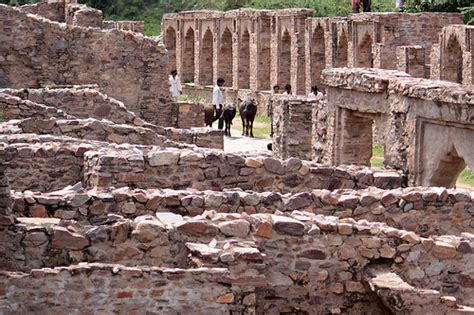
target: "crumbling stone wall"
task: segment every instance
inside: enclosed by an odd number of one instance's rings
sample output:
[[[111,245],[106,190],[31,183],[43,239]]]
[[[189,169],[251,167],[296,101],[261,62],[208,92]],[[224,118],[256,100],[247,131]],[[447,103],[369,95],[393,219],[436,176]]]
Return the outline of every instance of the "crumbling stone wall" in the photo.
[[[379,312],[383,310],[367,284],[374,276],[366,273],[375,265],[390,267],[393,273],[402,275],[416,287],[431,289],[439,302],[441,296],[448,294],[454,298],[453,308],[458,304],[472,304],[471,271],[463,268],[472,258],[473,240],[469,233],[464,236],[434,236],[423,238],[412,232],[391,228],[385,225],[316,215],[308,213],[296,212],[290,215],[227,215],[209,213],[200,219],[183,217],[164,213],[153,216],[137,217],[133,222],[116,216],[107,223],[86,229],[70,224],[69,229],[53,224],[42,228],[27,219],[20,219],[26,227],[15,229],[16,238],[10,242],[16,251],[25,253],[24,267],[16,266],[26,270],[35,264],[43,265],[57,261],[67,265],[88,260],[98,254],[103,261],[122,262],[126,265],[140,261],[170,266],[184,263],[186,268],[219,267],[229,271],[226,283],[232,288],[239,286],[249,287],[249,292],[256,288],[255,305],[263,310],[273,309],[283,311],[297,308],[306,312],[314,311],[315,305],[310,301],[320,299],[317,310],[332,309],[336,307],[350,311],[372,310]],[[388,299],[389,306],[403,309],[411,306],[407,302],[401,303]],[[135,269],[134,275],[139,278],[145,270]],[[6,255],[4,259],[11,262],[15,260],[15,255]],[[18,286],[11,282],[7,290],[15,290]],[[233,302],[232,295],[227,303]],[[214,245],[208,245],[213,239]]]
[[[396,53],[397,55],[397,70],[405,72],[409,74],[414,77],[425,78],[429,77],[426,75],[430,72],[426,68],[426,64],[425,51],[424,47],[420,46],[399,46]]]
[[[474,56],[472,52],[474,31],[474,27],[465,25],[450,25],[443,28],[439,36],[439,43],[431,49],[431,79],[440,79],[468,85],[474,85],[474,68],[473,63]]]
[[[131,157],[129,152],[108,149],[86,152],[85,157],[84,182],[87,187],[105,188],[111,186],[117,187],[130,186],[144,189],[154,187],[179,189],[192,188],[201,190],[206,189],[221,189],[238,187],[245,190],[250,189],[258,191],[280,191],[285,192],[306,191],[313,189],[364,188],[368,186],[389,187],[400,187],[402,183],[401,176],[392,172],[388,172],[385,177],[382,171],[377,177],[370,170],[357,168],[342,169],[304,163],[298,159],[291,159],[284,161],[272,158],[259,158],[245,157],[217,152],[167,150],[153,148],[149,150],[144,150],[139,154],[136,150]]]
[[[219,191],[199,191],[150,189],[144,190],[124,187],[98,193],[94,190],[82,191],[67,191],[47,193],[18,192],[12,195],[13,203],[13,214],[19,217],[56,218],[67,220],[73,219],[86,224],[96,224],[107,221],[110,214],[117,214],[130,219],[144,215],[152,215],[156,212],[169,212],[189,217],[205,214],[209,212],[251,214],[275,213],[279,211],[283,213],[290,213],[297,210],[311,213],[372,222],[382,222],[392,227],[414,232],[424,237],[447,234],[458,235],[464,232],[474,233],[474,206],[471,195],[468,191],[440,188],[412,188],[389,190],[379,190],[371,188],[358,191],[337,191],[319,190],[290,194],[233,190]]]
[[[168,119],[160,113],[168,108],[171,101],[167,80],[162,80],[168,76],[167,59],[165,48],[152,39],[135,34],[117,31],[105,31],[95,28],[67,27],[63,24],[55,23],[40,17],[26,14],[19,9],[3,5],[0,8],[0,40],[5,43],[0,49],[0,54],[6,56],[2,64],[2,71],[0,75],[0,86],[12,88],[35,88],[48,85],[75,84],[96,84],[108,95],[126,103],[129,109],[145,120],[158,125],[165,125]]]
[[[414,79],[402,72],[384,70],[354,69],[334,69],[324,71],[325,82],[328,86],[328,104],[330,115],[334,116],[334,128],[329,136],[335,139],[332,147],[322,152],[330,152],[333,164],[368,164],[371,153],[370,127],[363,133],[364,121],[373,121],[379,118],[386,127],[382,132],[385,145],[385,155],[384,166],[401,170],[409,177],[409,184],[454,187],[458,174],[467,166],[473,168],[471,145],[468,139],[473,137],[471,122],[473,99],[471,90],[454,83],[421,79]]]
[[[221,268],[200,268],[184,270],[178,269],[119,267],[112,265],[94,263],[77,265],[54,270],[45,270],[27,273],[2,273],[0,276],[5,287],[1,299],[0,311],[4,314],[50,312],[69,312],[80,309],[80,312],[103,312],[107,313],[122,312],[132,313],[141,312],[145,309],[150,312],[167,313],[196,311],[204,309],[215,314],[224,314],[234,312],[240,312],[246,314],[254,313],[254,304],[248,302],[253,295],[252,290],[241,290],[231,287],[228,283],[229,272]],[[202,283],[212,285],[212,290],[202,291]],[[101,303],[101,299],[107,299],[108,303]],[[57,299],[62,300],[60,305],[56,303]],[[48,284],[43,283],[47,278]]]
[[[272,141],[272,149],[275,156],[282,159],[287,159],[290,157],[298,158],[304,160],[310,160],[312,152],[312,112],[316,102],[308,102],[304,99],[296,99],[284,97],[280,97],[273,101],[273,125],[274,135]]]
[[[243,9],[228,12],[208,11],[193,11],[165,15],[162,24],[164,42],[170,53],[170,64],[177,69],[184,83],[194,82],[187,88],[192,89],[213,84],[220,75],[226,79],[226,87],[236,90],[249,89],[254,92],[271,89],[274,84],[284,85],[290,83],[293,87],[293,94],[304,95],[309,93],[311,85],[322,85],[321,74],[323,69],[335,67],[371,67],[387,69],[397,69],[398,64],[408,64],[401,53],[397,62],[396,47],[421,45],[428,52],[438,40],[438,35],[445,26],[452,24],[463,24],[462,15],[457,13],[387,13],[355,14],[345,18],[313,18],[309,10],[276,10],[272,11]],[[424,57],[420,54],[417,58],[417,63],[426,70],[411,71],[411,74],[423,77],[430,70],[425,65]]]

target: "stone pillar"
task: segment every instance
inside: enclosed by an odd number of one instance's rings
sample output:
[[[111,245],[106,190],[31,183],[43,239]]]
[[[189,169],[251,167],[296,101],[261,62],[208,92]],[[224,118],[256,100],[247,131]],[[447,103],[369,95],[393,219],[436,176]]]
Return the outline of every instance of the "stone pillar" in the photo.
[[[311,160],[312,148],[312,109],[315,102],[306,102],[306,100],[286,97],[282,97],[274,100],[273,115],[273,122],[274,134],[272,143],[274,156],[283,159],[287,159],[291,157],[307,160]]]
[[[423,46],[399,46],[396,51],[397,59],[397,70],[406,72],[407,73],[414,77],[424,78],[426,77],[425,64],[425,50]]]
[[[432,47],[430,54],[430,79],[435,80],[440,80],[441,76],[440,69],[441,58],[440,53],[440,45],[438,44],[433,44]]]
[[[250,43],[249,42],[250,55],[249,70],[250,68],[249,86],[250,90],[254,91],[258,91],[258,78],[259,60],[258,56],[259,52],[259,46],[258,41],[259,37],[258,30],[257,21],[253,19],[251,22]]]

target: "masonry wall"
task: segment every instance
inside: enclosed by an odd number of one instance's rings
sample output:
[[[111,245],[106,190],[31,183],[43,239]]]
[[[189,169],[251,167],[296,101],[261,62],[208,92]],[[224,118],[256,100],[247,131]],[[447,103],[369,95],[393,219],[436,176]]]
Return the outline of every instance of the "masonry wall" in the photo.
[[[333,164],[357,164],[368,165],[371,154],[370,128],[364,128],[371,122],[381,120],[383,127],[385,153],[384,166],[401,170],[408,176],[410,185],[455,187],[458,174],[467,166],[473,168],[471,139],[474,134],[470,118],[473,114],[472,91],[460,85],[444,81],[433,81],[422,79],[414,79],[402,72],[364,69],[334,69],[323,72],[327,76],[325,81],[330,87],[328,91],[328,104],[330,113],[334,118],[334,128],[329,136],[335,138],[331,148],[327,150],[333,158]]]
[[[97,84],[107,94],[127,104],[131,110],[145,120],[160,125],[165,125],[167,121],[160,113],[169,106],[170,98],[168,83],[165,79],[168,73],[166,49],[150,38],[146,38],[136,34],[117,31],[104,31],[93,28],[67,27],[63,24],[55,23],[37,16],[28,16],[19,9],[3,5],[0,8],[0,17],[1,41],[10,44],[2,46],[1,54],[5,56],[0,81],[0,87],[19,88],[63,84]]]
[[[181,189],[192,188],[201,190],[206,189],[221,190],[227,188],[240,188],[246,190],[291,192],[322,188],[331,190],[341,188],[363,188],[369,186],[386,187],[399,187],[403,184],[400,175],[388,171],[385,177],[383,173],[376,177],[370,169],[338,169],[304,163],[298,159],[291,159],[284,161],[272,158],[247,158],[231,154],[198,151],[192,152],[173,150],[159,150],[152,148],[130,158],[123,152],[105,149],[86,153],[84,184],[89,187],[105,188],[111,186],[118,187],[129,186],[143,189],[160,187],[165,188]]]
[[[393,272],[403,276],[416,288],[433,290],[425,299],[433,295],[436,302],[443,295],[454,296],[458,303],[472,304],[472,273],[464,268],[472,259],[472,237],[436,236],[421,238],[415,233],[391,228],[383,224],[358,222],[348,219],[340,219],[297,212],[291,215],[234,215],[230,217],[209,214],[206,218],[185,218],[164,213],[153,216],[138,217],[133,222],[116,216],[113,222],[84,229],[69,225],[69,229],[54,224],[43,228],[20,218],[25,227],[18,226],[9,236],[15,246],[8,250],[24,253],[25,258],[17,268],[31,268],[32,264],[54,264],[72,265],[75,261],[84,262],[94,257],[107,261],[122,262],[125,266],[140,261],[167,266],[184,263],[187,268],[204,268],[215,267],[228,269],[228,277],[218,278],[222,284],[228,284],[229,290],[222,290],[220,286],[209,286],[218,293],[213,297],[226,304],[241,301],[237,289],[250,294],[257,288],[254,302],[248,304],[264,309],[292,310],[297,308],[307,312],[316,309],[322,311],[338,307],[342,310],[357,312],[371,310],[381,313],[384,309],[366,283],[374,276],[366,273],[375,265],[388,268]],[[130,298],[136,294],[135,282],[131,281],[127,286],[120,286],[120,292],[130,292],[119,296]],[[7,278],[9,285],[3,298],[9,299],[21,284]],[[137,268],[131,270],[131,279],[146,277],[147,269]],[[51,272],[70,280],[65,268],[59,268]],[[115,265],[115,273],[126,272],[127,268]],[[13,262],[17,260],[15,255],[6,255],[3,259]],[[109,285],[106,292],[117,293],[115,285]],[[322,301],[316,306],[312,303],[315,299]],[[75,278],[84,274],[77,270]],[[214,246],[206,245],[214,239]],[[89,273],[90,278],[94,280],[94,273]],[[409,303],[404,303],[403,308],[409,307]],[[398,305],[392,301],[390,307]],[[165,286],[165,293],[171,287]],[[22,305],[8,303],[1,305]],[[40,275],[47,270],[35,273]]]
[[[234,290],[225,282],[229,272],[221,268],[207,268],[183,270],[152,267],[142,269],[95,263],[19,274],[5,273],[0,274],[3,283],[0,310],[3,314],[50,312],[77,314],[87,312],[99,312],[112,313],[117,312],[138,313],[144,310],[157,313],[192,312],[198,313],[204,309],[208,312],[219,314],[235,312],[250,314],[255,307],[251,305],[245,306],[241,301],[247,295],[251,295],[252,291],[243,292],[239,290]],[[210,286],[202,287],[203,282]],[[228,301],[231,296],[233,301]],[[59,298],[61,303],[57,304]]]
[[[474,233],[474,205],[469,191],[440,188],[411,188],[379,191],[371,189],[347,192],[320,190],[290,194],[232,190],[222,191],[179,191],[154,189],[146,190],[124,188],[110,189],[99,194],[92,190],[81,192],[68,192],[61,195],[45,193],[18,192],[11,195],[13,214],[18,217],[73,219],[86,224],[98,224],[107,221],[110,214],[117,214],[130,219],[144,215],[152,215],[156,212],[168,212],[185,216],[204,215],[213,211],[220,213],[258,214],[282,212],[287,214],[296,211],[300,211],[343,218],[350,218],[372,222],[382,222],[392,227],[415,232],[421,236],[452,234],[459,235],[464,232]]]
[[[283,159],[287,159],[291,157],[306,160],[310,160],[312,151],[312,111],[317,102],[307,102],[304,100],[281,97],[273,101],[273,125],[274,135],[272,141],[272,149],[274,156]]]

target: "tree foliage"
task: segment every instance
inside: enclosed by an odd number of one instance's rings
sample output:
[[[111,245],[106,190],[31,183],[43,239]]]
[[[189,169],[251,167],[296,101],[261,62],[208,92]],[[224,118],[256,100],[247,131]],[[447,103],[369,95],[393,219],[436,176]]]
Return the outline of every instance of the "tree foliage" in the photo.
[[[351,11],[350,0],[296,0],[292,1],[284,0],[80,0],[80,2],[103,11],[106,18],[113,20],[145,20],[145,33],[148,35],[156,35],[160,33],[161,17],[166,13],[177,12],[185,10],[205,9],[228,10],[246,7],[265,9],[275,9],[292,7],[295,8],[310,8],[314,10],[316,16],[347,16]],[[474,6],[469,3],[473,0],[407,0],[406,11],[411,12],[431,11],[452,12],[459,12],[460,10],[465,14],[466,22],[474,23]],[[395,0],[372,0],[372,11],[395,11]],[[15,5],[20,5],[38,2],[38,0],[0,0],[0,3]]]

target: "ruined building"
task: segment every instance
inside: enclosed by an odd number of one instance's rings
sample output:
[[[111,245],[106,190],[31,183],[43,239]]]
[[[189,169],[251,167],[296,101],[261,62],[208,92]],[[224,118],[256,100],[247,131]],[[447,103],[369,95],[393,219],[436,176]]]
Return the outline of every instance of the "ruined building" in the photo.
[[[190,12],[167,15],[163,23],[164,46],[159,40],[142,36],[143,23],[104,21],[101,12],[67,0],[43,2],[16,8],[0,4],[0,281],[0,314],[469,314],[474,312],[474,192],[453,188],[458,172],[467,165],[473,168],[473,111],[471,27],[463,26],[458,14],[363,14],[342,18],[312,18],[309,10]],[[298,94],[305,94],[308,86],[317,83],[327,86],[327,98],[311,103],[300,97],[275,98],[273,153],[226,153],[222,132],[203,127],[203,107],[199,104],[176,102],[171,98],[166,79],[171,68],[177,68],[187,84],[186,92],[205,95],[218,74],[226,73],[228,97],[249,94],[264,100],[271,84],[292,82]],[[368,167],[374,141],[385,145],[385,169]],[[429,75],[456,82],[428,80]]]

